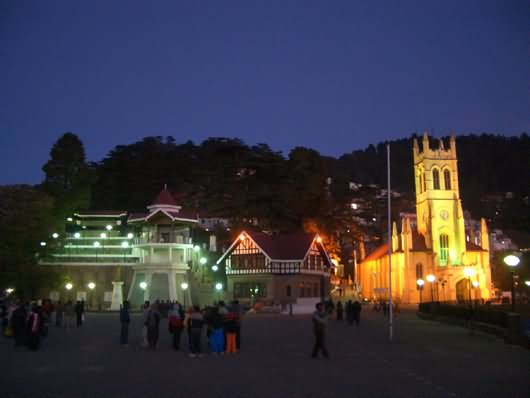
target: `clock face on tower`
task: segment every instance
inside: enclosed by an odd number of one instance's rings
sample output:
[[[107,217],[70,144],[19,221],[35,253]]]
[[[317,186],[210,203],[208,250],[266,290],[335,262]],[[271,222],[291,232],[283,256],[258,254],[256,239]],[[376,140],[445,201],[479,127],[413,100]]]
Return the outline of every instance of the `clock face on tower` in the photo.
[[[449,214],[447,210],[442,210],[440,213],[440,218],[441,216],[442,220],[447,220],[449,218]]]

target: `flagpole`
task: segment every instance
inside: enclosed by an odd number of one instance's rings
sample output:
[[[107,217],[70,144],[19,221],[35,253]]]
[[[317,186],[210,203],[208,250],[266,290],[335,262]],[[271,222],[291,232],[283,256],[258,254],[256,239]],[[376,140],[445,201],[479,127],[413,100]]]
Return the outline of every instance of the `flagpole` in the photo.
[[[392,288],[392,234],[391,207],[391,185],[390,162],[390,144],[387,144],[387,189],[388,227],[388,255],[389,273],[388,271],[389,279],[389,340],[392,341],[393,339],[393,311]]]

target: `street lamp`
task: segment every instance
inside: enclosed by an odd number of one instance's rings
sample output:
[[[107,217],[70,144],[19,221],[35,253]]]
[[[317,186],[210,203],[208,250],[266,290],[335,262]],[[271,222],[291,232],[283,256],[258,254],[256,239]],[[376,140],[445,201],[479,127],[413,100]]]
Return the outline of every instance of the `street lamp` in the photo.
[[[81,234],[79,232],[75,232],[77,233],[74,233],[74,237],[75,239],[79,239],[81,236]]]
[[[87,285],[91,292],[92,291],[95,289],[96,285],[94,282],[89,282]],[[92,293],[91,293],[88,299],[87,306],[87,310],[89,305],[91,306],[91,299],[93,298]]]
[[[73,284],[71,283],[67,283],[65,286],[65,288],[69,291],[73,288]]]
[[[193,249],[195,252],[199,252],[200,250],[200,246],[196,245],[193,247]]]
[[[144,281],[143,281],[139,283],[139,287],[143,290],[146,290],[147,286],[147,283]]]
[[[182,282],[180,286],[183,291],[183,300],[184,308],[186,308],[186,290],[187,290],[189,286],[187,282]]]
[[[420,294],[420,305],[422,302],[422,292],[425,281],[423,279],[419,278],[416,282],[418,286]]]
[[[53,233],[52,236],[55,240],[56,239],[59,237],[59,234],[57,233]]]
[[[514,255],[506,255],[503,260],[505,264],[511,268],[510,275],[511,273],[511,312],[515,312],[515,293],[514,274],[514,270],[513,272],[514,267],[518,266],[520,262],[520,258]]]
[[[214,272],[218,271],[219,268],[218,265],[213,265],[211,268]]]
[[[220,291],[221,291],[223,287],[222,283],[216,283],[215,286],[216,292],[217,290],[218,297],[218,301],[220,301]]]
[[[123,252],[123,258],[124,264],[126,261],[126,252],[129,247],[129,242],[127,241],[123,241],[121,244],[122,248],[124,249]]]
[[[5,291],[7,295],[9,295],[15,290],[12,288],[7,288]]]
[[[95,246],[96,252],[96,263],[98,260],[98,248],[100,247],[100,243],[99,241],[95,241],[93,244],[94,248]]]
[[[472,285],[475,290],[475,300],[478,300],[478,291],[477,287],[478,288],[480,284],[479,281],[476,280],[472,282]]]
[[[475,272],[474,271],[472,268],[468,267],[464,268],[464,275],[468,278],[469,294],[469,300],[470,304],[472,303],[471,290],[471,285],[472,287],[471,280],[471,276],[473,276]]]
[[[434,300],[433,288],[434,282],[436,279],[436,277],[432,274],[430,274],[426,276],[427,281],[430,283],[431,289],[431,302],[435,301]]]
[[[526,285],[530,287],[530,280],[526,280],[525,283]]]
[[[206,264],[207,260],[205,257],[201,257],[199,261],[201,265],[202,263],[202,265]]]
[[[107,231],[111,231],[113,229],[112,225],[106,225],[106,229]]]

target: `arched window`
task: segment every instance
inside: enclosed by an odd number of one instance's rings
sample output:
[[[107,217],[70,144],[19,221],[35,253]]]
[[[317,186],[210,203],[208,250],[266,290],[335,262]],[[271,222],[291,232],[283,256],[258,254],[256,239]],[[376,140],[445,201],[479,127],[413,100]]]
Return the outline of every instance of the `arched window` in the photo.
[[[439,255],[440,261],[440,265],[446,265],[448,261],[449,255],[449,239],[448,235],[444,234],[440,234],[440,250]]]
[[[444,184],[445,190],[451,190],[451,173],[449,169],[445,169],[444,172]]]
[[[438,190],[440,189],[440,179],[439,170],[437,169],[433,169],[432,173],[433,175],[433,189]]]

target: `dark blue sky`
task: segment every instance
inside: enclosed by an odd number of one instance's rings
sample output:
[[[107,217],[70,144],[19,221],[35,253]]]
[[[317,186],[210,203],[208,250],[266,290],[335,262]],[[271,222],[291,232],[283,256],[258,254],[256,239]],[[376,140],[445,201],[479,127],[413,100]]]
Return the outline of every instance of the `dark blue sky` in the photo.
[[[453,130],[459,134],[485,131],[511,135],[530,130],[529,70],[530,2],[505,0],[303,1],[216,0],[212,1],[43,1],[6,0],[0,1],[0,183],[39,183],[43,177],[41,166],[47,161],[52,144],[63,132],[72,131],[82,137],[89,160],[101,160],[115,145],[131,143],[149,135],[173,135],[178,142],[191,139],[197,143],[210,136],[240,137],[248,143],[264,142],[286,154],[293,146],[308,146],[330,155],[338,155],[387,139],[404,137],[427,128],[440,136]]]

